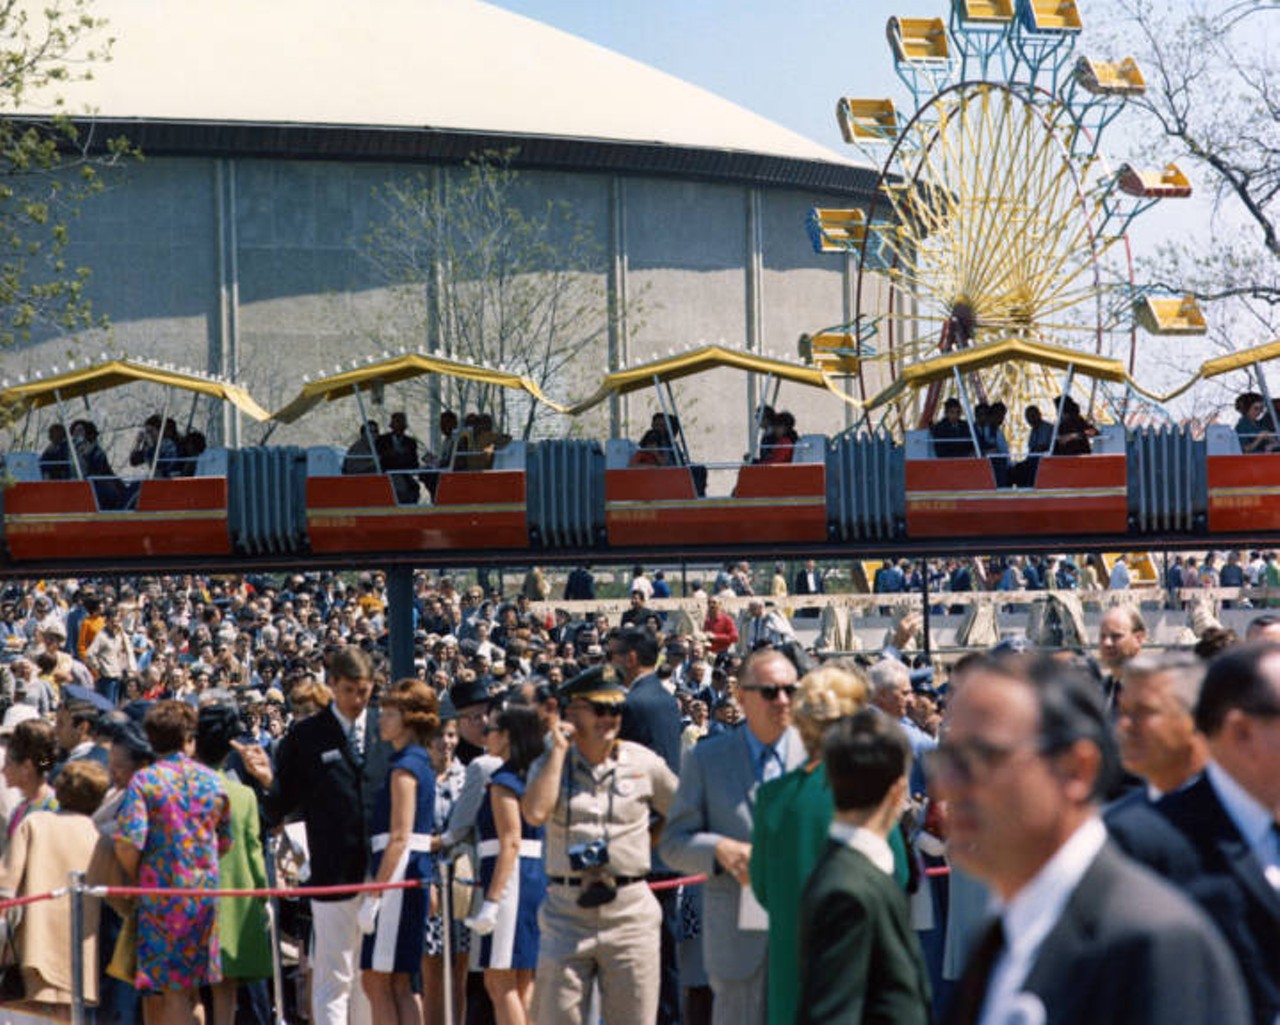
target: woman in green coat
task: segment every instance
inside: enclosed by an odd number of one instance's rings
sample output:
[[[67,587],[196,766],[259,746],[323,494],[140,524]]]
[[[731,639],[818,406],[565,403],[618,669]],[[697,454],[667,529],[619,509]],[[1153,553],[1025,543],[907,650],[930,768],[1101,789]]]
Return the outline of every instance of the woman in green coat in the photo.
[[[259,824],[257,797],[250,788],[230,778],[222,769],[240,725],[236,710],[227,706],[208,706],[200,710],[197,737],[197,755],[204,764],[220,772],[230,803],[231,846],[219,860],[219,889],[262,889],[268,884]],[[218,911],[219,938],[223,981],[211,987],[214,1007],[212,1025],[234,1025],[238,987],[245,982],[271,978],[273,966],[265,898],[257,897],[221,898]]]
[[[839,718],[855,713],[867,704],[871,690],[860,667],[827,665],[810,672],[800,681],[792,715],[810,756],[807,764],[759,787],[755,802],[750,874],[753,891],[768,914],[769,969],[767,979],[767,1015],[770,1025],[794,1025],[800,989],[798,918],[803,889],[825,846],[835,808],[821,760],[822,739],[827,729]],[[907,876],[906,852],[898,831],[889,836],[895,859],[895,875],[904,886]]]

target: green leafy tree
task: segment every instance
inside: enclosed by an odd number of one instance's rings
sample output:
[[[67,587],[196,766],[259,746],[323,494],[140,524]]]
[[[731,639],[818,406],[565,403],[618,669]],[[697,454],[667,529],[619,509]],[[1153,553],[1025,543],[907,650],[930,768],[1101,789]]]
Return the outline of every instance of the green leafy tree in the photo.
[[[102,167],[118,162],[132,151],[124,141],[110,141],[96,147],[90,133],[77,127],[58,94],[60,85],[92,77],[93,66],[110,59],[111,39],[104,35],[105,22],[92,14],[90,0],[50,0],[42,6],[14,0],[0,0],[0,346],[8,346],[34,336],[67,333],[102,325],[86,295],[89,268],[71,266],[66,259],[71,225],[83,200],[103,188]]]
[[[484,154],[461,167],[389,182],[374,192],[381,218],[364,243],[364,257],[400,302],[400,319],[427,347],[464,361],[508,370],[532,378],[549,398],[563,396],[598,378],[605,355],[611,313],[604,282],[604,252],[593,231],[568,201],[536,199],[510,164],[511,154]],[[492,413],[500,430],[527,438],[533,436],[546,409],[509,390],[468,382],[453,382],[450,400],[459,410],[483,409]],[[380,329],[377,341],[393,341]]]

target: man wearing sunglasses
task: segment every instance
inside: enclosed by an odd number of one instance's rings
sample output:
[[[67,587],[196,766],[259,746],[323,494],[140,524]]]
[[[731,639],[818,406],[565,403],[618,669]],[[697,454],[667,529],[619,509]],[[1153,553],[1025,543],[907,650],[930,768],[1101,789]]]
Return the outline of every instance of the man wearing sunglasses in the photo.
[[[677,795],[659,847],[663,860],[680,872],[709,875],[704,891],[703,956],[714,997],[713,1025],[754,1025],[765,1021],[767,946],[767,923],[750,893],[749,872],[755,793],[758,786],[804,763],[806,752],[792,721],[792,700],[797,684],[797,669],[781,652],[763,648],[749,657],[743,666],[737,689],[745,724],[699,743],[685,755]]]
[[[930,755],[929,779],[937,797],[947,802],[948,850],[953,862],[990,885],[999,899],[999,910],[974,947],[946,1020],[954,1025],[992,1025],[1014,1021],[1058,1025],[1081,1022],[1124,1022],[1128,1025],[1196,1025],[1248,1021],[1248,996],[1228,948],[1208,918],[1176,889],[1128,859],[1109,839],[1096,803],[1119,768],[1108,716],[1095,684],[1076,669],[1051,662],[982,658],[967,665],[963,683],[950,704],[941,745]]]
[[[592,666],[571,679],[558,693],[564,719],[552,730],[548,749],[533,765],[520,809],[531,826],[545,825],[544,854],[549,887],[538,916],[541,935],[536,975],[534,1020],[541,1025],[585,1025],[594,981],[598,980],[605,1025],[655,1022],[659,1005],[661,909],[645,878],[650,869],[651,820],[668,812],[678,781],[662,759],[641,745],[618,739],[626,692],[619,674],[612,666]]]

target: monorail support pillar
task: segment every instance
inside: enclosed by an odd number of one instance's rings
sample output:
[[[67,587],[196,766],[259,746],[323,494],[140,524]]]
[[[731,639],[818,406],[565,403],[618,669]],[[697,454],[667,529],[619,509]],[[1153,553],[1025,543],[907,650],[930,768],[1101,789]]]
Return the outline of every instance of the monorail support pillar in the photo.
[[[395,565],[387,571],[389,647],[392,681],[415,676],[414,655],[414,619],[413,614],[414,592],[414,570],[408,565]]]
[[[921,560],[922,629],[922,642],[921,646],[926,659],[931,659],[930,608],[929,579],[929,568],[927,558]]]

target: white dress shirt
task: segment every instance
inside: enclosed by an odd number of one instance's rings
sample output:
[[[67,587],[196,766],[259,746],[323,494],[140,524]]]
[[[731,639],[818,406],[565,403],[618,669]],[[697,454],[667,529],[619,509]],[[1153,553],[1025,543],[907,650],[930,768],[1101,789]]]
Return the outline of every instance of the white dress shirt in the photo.
[[[348,719],[338,710],[337,706],[334,704],[330,706],[342,727],[344,733],[350,740],[355,754],[362,759],[367,749],[367,738],[366,734],[367,716],[367,709],[363,710],[354,722]]]
[[[864,854],[874,866],[885,874],[892,876],[894,871],[894,863],[893,852],[886,840],[868,829],[839,821],[833,821],[829,829],[829,837],[834,840]]]
[[[1280,889],[1280,840],[1274,827],[1275,820],[1272,814],[1222,768],[1211,760],[1205,768],[1210,784],[1227,814],[1259,863],[1272,888]]]
[[[1045,939],[1057,923],[1070,897],[1106,842],[1108,833],[1100,818],[1095,815],[1078,828],[1041,869],[1000,911],[1005,937],[1005,947],[992,972],[979,1025],[1005,1025],[1017,1003],[1017,995],[1027,978]]]

